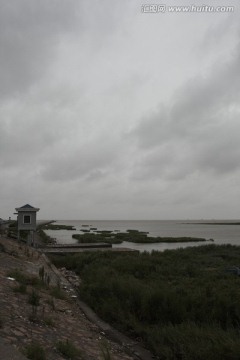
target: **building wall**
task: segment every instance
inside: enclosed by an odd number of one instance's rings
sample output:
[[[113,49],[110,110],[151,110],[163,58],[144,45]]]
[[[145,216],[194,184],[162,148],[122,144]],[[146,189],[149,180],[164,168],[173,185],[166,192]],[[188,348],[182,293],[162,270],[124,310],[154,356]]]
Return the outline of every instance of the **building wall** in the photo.
[[[36,230],[36,212],[27,211],[21,212],[19,210],[18,215],[18,230]],[[26,217],[27,217],[30,216],[30,223],[24,223],[24,217]],[[25,222],[27,219],[25,218]]]

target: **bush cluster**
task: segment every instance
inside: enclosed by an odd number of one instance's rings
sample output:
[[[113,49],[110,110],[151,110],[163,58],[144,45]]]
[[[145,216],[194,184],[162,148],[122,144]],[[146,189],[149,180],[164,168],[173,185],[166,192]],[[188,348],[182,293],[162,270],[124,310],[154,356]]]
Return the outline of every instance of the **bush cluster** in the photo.
[[[229,359],[238,358],[240,351],[239,333],[240,315],[240,277],[226,271],[228,267],[240,265],[240,247],[226,245],[220,246],[208,245],[199,247],[159,252],[136,254],[117,254],[105,252],[85,253],[53,258],[56,265],[63,266],[73,270],[81,276],[82,280],[80,291],[81,297],[103,318],[119,329],[126,332],[134,337],[142,339],[152,351],[162,359]]]

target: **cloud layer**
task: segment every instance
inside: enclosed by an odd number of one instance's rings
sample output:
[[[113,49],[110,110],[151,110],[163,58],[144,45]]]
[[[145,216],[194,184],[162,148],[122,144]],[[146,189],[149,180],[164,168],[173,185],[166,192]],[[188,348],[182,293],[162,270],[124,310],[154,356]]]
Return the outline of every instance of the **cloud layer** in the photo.
[[[240,173],[239,159],[240,155],[239,135],[240,131],[240,79],[239,6],[237,0],[233,0],[234,13],[145,14],[141,12],[141,3],[136,0],[132,2],[124,1],[113,3],[109,0],[91,2],[66,0],[57,1],[13,0],[6,2],[0,0],[0,164],[1,168],[0,185],[1,202],[0,217],[10,217],[15,207],[30,203],[41,208],[40,218],[71,219],[77,218],[114,219],[233,218],[238,218],[240,208],[237,199],[240,192],[238,181]],[[175,0],[172,5],[178,5]]]

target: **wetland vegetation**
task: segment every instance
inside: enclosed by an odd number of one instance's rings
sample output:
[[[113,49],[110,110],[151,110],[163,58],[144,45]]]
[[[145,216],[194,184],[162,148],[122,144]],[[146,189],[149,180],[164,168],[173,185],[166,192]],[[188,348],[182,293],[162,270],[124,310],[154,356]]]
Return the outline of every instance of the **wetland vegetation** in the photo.
[[[73,234],[71,238],[77,239],[79,243],[94,243],[105,242],[115,244],[119,244],[124,241],[138,243],[170,243],[191,242],[195,242],[208,241],[204,238],[186,237],[157,237],[149,236],[147,232],[143,232],[136,230],[127,230],[127,232],[117,232],[107,230],[99,231],[89,232],[89,230],[80,230],[84,232],[84,234]]]
[[[69,225],[61,225],[57,224],[57,225],[50,223],[45,225],[41,228],[44,230],[75,230],[77,229],[73,226]]]
[[[81,284],[79,290],[80,297],[87,303],[104,319],[120,330],[141,341],[155,354],[161,359],[169,360],[176,359],[193,360],[238,359],[240,351],[239,333],[240,327],[240,277],[226,270],[240,264],[240,247],[229,245],[218,246],[211,244],[204,246],[150,253],[133,253],[87,252],[75,255],[51,257],[55,265],[73,270],[81,277]]]

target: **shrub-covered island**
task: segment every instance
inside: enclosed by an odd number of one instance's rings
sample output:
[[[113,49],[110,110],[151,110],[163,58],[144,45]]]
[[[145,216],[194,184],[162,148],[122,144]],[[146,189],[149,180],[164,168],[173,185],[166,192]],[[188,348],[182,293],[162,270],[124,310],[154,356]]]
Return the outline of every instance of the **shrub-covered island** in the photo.
[[[187,242],[195,242],[208,241],[204,238],[182,237],[153,237],[148,235],[148,233],[135,230],[129,230],[126,232],[115,232],[107,230],[103,231],[88,232],[91,230],[85,230],[85,234],[73,234],[72,237],[78,240],[79,243],[93,243],[106,242],[114,244],[119,244],[124,241],[138,243],[155,243],[166,242],[170,243]]]
[[[85,301],[104,319],[112,324],[117,328],[142,341],[161,359],[169,359],[200,360],[239,359],[240,349],[240,335],[239,331],[240,317],[240,278],[236,270],[240,264],[240,247],[228,245],[218,246],[212,244],[203,246],[161,252],[121,254],[106,252],[85,253],[63,257],[53,256],[52,259],[56,266],[64,266],[75,271],[81,277],[82,281],[79,290],[80,297]]]
[[[57,225],[50,223],[51,224],[44,225],[42,228],[45,230],[76,230],[76,228],[74,226],[70,225],[63,225],[57,224]]]

